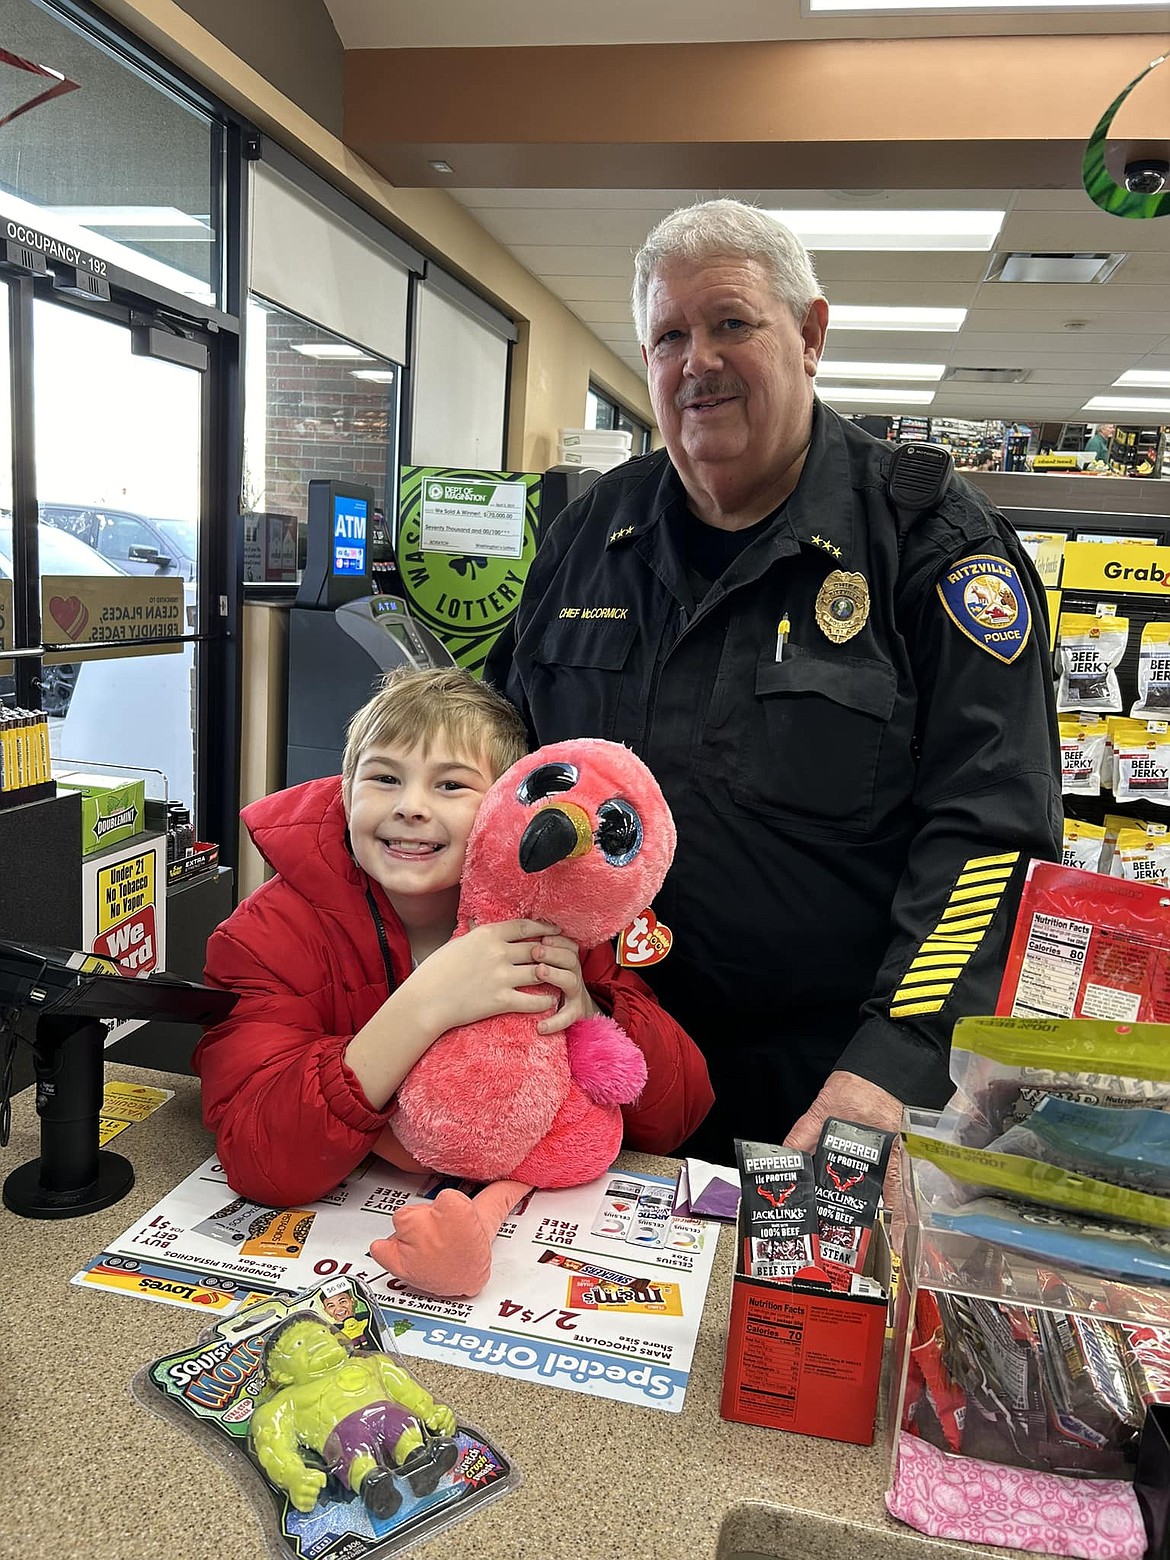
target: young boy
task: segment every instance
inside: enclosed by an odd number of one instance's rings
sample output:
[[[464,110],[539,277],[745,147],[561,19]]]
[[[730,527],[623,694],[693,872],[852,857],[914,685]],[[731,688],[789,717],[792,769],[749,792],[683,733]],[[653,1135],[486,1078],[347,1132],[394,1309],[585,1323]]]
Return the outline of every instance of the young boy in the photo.
[[[528,750],[520,717],[504,698],[459,669],[392,673],[350,723],[341,776],[312,781],[251,804],[242,815],[256,845],[277,874],[238,907],[208,942],[205,979],[239,994],[233,1013],[199,1042],[193,1064],[202,1081],[203,1115],[232,1189],[253,1201],[286,1206],[314,1201],[330,1190],[382,1142],[388,1153],[395,1092],[419,1057],[446,1030],[502,1012],[548,1012],[540,1028],[552,1033],[599,1009],[610,1013],[644,1054],[649,1077],[640,1099],[624,1109],[626,1144],[648,1152],[669,1153],[696,1128],[713,1097],[702,1055],[635,974],[618,966],[608,945],[581,951],[554,926],[524,919],[480,926],[452,942],[467,838],[482,799],[494,780]],[[520,989],[541,982],[559,988],[559,1000]]]

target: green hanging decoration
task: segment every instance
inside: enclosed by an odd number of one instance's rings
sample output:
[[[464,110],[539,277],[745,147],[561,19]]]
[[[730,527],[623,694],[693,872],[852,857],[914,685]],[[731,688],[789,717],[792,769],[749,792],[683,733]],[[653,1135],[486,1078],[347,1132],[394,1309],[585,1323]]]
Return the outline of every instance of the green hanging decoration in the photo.
[[[1170,215],[1170,190],[1152,194],[1133,192],[1116,182],[1106,167],[1106,140],[1116,114],[1134,89],[1144,80],[1147,75],[1170,56],[1163,55],[1151,62],[1113,101],[1094,129],[1085,150],[1082,169],[1083,185],[1091,200],[1106,212],[1130,219],[1144,219]]]

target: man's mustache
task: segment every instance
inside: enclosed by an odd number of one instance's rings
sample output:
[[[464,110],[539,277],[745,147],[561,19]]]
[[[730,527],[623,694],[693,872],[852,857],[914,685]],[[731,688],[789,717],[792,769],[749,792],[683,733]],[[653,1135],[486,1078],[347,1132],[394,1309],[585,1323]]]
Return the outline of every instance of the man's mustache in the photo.
[[[681,410],[694,403],[700,401],[738,397],[746,392],[742,381],[724,378],[704,381],[689,385],[680,390],[676,396],[676,407]]]

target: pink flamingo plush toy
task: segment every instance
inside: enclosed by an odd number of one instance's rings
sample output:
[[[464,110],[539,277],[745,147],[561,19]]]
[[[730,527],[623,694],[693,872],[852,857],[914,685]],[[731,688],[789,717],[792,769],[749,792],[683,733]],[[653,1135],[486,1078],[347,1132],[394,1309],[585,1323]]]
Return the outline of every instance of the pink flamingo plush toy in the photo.
[[[611,1166],[623,1138],[620,1106],[636,1099],[646,1079],[645,1059],[617,1024],[606,1015],[580,1020],[563,1032],[542,1036],[536,1027],[543,1014],[507,1013],[446,1032],[421,1058],[398,1091],[398,1110],[378,1149],[403,1169],[426,1168],[490,1184],[472,1199],[449,1187],[431,1203],[408,1205],[394,1218],[395,1234],[369,1248],[377,1261],[415,1288],[438,1294],[475,1294],[491,1271],[490,1243],[509,1211],[529,1189],[583,1185]],[[654,776],[628,748],[598,739],[582,739],[546,746],[512,766],[489,790],[472,828],[462,881],[456,937],[479,923],[525,917],[555,924],[585,952],[617,935],[657,894],[673,857],[676,830]]]

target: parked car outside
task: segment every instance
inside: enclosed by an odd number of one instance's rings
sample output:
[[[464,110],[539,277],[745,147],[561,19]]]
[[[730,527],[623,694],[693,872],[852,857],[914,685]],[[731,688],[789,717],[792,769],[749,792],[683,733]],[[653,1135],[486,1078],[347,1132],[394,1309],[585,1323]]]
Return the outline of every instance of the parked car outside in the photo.
[[[91,575],[122,576],[128,571],[101,556],[81,539],[41,521],[38,527],[38,545],[42,575]],[[43,665],[41,675],[41,706],[48,715],[62,716],[67,712],[77,680],[78,666],[75,662],[56,665]],[[0,511],[0,578],[13,579],[12,548],[12,519],[9,513]],[[11,705],[15,702],[15,679],[10,675],[0,678],[0,703]]]
[[[195,522],[152,517],[126,510],[74,503],[45,502],[40,505],[40,520],[78,537],[125,573],[178,575],[190,581],[195,578],[197,563],[197,533]]]

